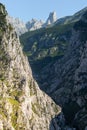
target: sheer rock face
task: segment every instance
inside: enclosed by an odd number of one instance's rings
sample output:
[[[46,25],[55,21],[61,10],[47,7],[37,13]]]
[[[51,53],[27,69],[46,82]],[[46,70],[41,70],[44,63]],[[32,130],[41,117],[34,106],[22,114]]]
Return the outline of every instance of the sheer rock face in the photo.
[[[42,92],[40,90],[37,84],[33,79],[31,70],[27,60],[27,57],[23,54],[21,46],[18,38],[16,34],[11,25],[6,18],[7,13],[5,10],[4,6],[1,4],[0,5],[0,130],[48,130],[49,128],[50,121],[52,117],[53,116],[59,112],[60,110],[49,97]]]

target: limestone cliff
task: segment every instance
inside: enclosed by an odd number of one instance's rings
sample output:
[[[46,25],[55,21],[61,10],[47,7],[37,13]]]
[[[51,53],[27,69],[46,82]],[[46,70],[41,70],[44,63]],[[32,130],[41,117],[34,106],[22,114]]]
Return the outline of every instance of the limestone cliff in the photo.
[[[31,70],[27,60],[27,57],[23,54],[21,46],[18,38],[10,23],[6,20],[7,13],[4,6],[1,3],[0,6],[0,130],[48,130],[49,128],[50,121],[52,117],[53,116],[60,111],[59,110],[59,109],[49,97],[42,92],[40,90],[37,84],[34,79],[33,79]]]

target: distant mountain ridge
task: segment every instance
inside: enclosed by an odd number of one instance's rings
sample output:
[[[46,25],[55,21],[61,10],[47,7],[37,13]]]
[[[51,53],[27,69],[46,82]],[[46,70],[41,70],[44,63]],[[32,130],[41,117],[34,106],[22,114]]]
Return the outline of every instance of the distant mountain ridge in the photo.
[[[81,19],[81,17],[83,14],[87,9],[87,7],[85,7],[85,8],[79,11],[73,15],[72,16],[68,16],[61,18],[59,18],[58,20],[57,15],[55,11],[54,12],[50,12],[50,13],[46,21],[40,20],[35,19],[33,18],[29,21],[26,23],[25,23],[18,18],[13,18],[9,16],[8,17],[9,21],[13,24],[11,25],[14,26],[15,30],[19,36],[20,35],[21,35],[25,33],[25,32],[32,31],[42,28],[46,27],[50,27],[55,25],[59,25],[71,23],[75,22]]]
[[[55,21],[56,23],[57,17],[56,12],[51,12],[49,15],[49,16],[46,21],[47,22],[45,22],[41,20],[33,19],[32,17],[32,20],[31,20],[26,23],[25,23],[18,18],[14,18],[9,16],[8,17],[9,22],[13,24],[11,25],[14,26],[15,30],[16,31],[18,35],[24,34],[25,32],[30,31],[36,30],[41,28],[46,27],[53,24]]]
[[[30,31],[32,31],[43,27],[44,22],[41,20],[37,21],[39,20],[33,19],[32,20],[26,23],[26,28]]]
[[[78,21],[80,20],[85,11],[87,11],[87,7],[84,8],[73,15],[71,16],[66,16],[57,20],[55,23],[56,25],[67,24]]]

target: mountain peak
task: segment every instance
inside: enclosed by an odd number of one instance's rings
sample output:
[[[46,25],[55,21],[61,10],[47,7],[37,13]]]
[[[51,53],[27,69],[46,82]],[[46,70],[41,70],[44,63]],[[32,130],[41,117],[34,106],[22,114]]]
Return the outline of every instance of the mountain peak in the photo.
[[[55,22],[56,22],[57,18],[57,15],[55,11],[51,12],[50,12],[49,16],[46,22],[47,25],[52,24]]]

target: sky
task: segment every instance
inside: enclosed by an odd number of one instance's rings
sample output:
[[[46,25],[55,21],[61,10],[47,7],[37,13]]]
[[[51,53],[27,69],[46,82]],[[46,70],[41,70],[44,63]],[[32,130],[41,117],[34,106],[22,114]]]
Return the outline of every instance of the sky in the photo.
[[[6,6],[6,10],[7,10],[9,15],[16,18],[16,17],[21,19],[21,20],[25,22],[29,21],[33,18],[40,20],[41,19],[45,21],[48,17],[50,12],[56,11],[58,19],[59,18],[70,15],[72,15],[78,11],[84,8],[85,7],[87,7],[87,0],[0,0],[0,2],[4,4]]]

